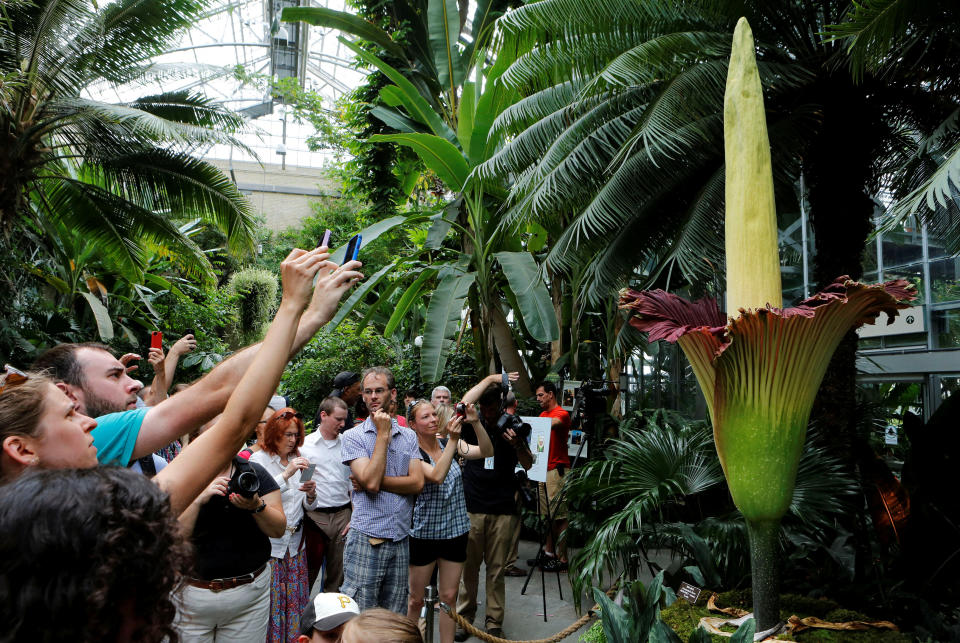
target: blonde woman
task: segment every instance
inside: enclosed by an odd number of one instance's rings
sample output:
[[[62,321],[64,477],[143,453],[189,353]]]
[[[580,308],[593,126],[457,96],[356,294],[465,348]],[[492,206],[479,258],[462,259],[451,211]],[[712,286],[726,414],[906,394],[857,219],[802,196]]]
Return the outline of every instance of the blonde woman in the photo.
[[[451,605],[456,604],[459,582],[466,555],[470,525],[463,489],[462,473],[454,455],[469,460],[493,456],[493,446],[472,404],[466,406],[466,418],[456,416],[441,427],[435,407],[427,400],[416,400],[408,411],[408,424],[416,433],[421,453],[425,484],[416,502],[409,545],[410,559],[408,617],[418,618],[423,602],[424,587],[429,583],[435,566],[438,566],[438,588],[440,600]],[[439,623],[441,643],[453,642],[455,626],[451,618],[442,612]],[[469,444],[459,438],[464,419],[475,428],[478,444]],[[446,440],[437,437],[438,431],[446,434]]]

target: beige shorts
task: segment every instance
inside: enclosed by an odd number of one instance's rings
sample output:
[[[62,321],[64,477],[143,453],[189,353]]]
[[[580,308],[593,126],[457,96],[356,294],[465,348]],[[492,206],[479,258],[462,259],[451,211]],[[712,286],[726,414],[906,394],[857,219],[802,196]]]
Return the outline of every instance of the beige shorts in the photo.
[[[551,518],[555,520],[567,518],[568,512],[565,498],[558,504],[556,500],[560,493],[563,483],[563,477],[556,468],[547,471],[546,483],[538,483],[540,514],[547,515],[547,497],[549,497],[550,505],[549,504]]]

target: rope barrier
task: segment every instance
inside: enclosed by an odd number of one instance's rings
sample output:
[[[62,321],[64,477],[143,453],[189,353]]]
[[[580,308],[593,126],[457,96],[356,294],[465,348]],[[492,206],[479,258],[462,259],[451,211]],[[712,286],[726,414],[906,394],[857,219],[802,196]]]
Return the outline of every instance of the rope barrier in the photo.
[[[596,616],[599,605],[595,604],[585,615],[566,628],[548,638],[519,641],[493,636],[484,631],[477,628],[463,617],[455,612],[454,607],[440,601],[439,605],[455,623],[472,635],[488,643],[557,643],[570,636],[585,625]],[[609,597],[616,591],[618,584],[616,582],[606,593]]]

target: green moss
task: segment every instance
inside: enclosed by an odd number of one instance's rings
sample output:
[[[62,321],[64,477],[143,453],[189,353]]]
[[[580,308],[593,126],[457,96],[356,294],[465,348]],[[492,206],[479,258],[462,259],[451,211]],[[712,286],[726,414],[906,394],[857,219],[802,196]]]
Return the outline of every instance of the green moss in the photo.
[[[802,618],[813,616],[832,622],[841,622],[853,620],[876,620],[854,611],[842,608],[834,601],[827,599],[817,599],[785,593],[781,598],[782,615],[784,619],[794,614]],[[859,632],[809,629],[789,637],[777,637],[802,643],[906,643],[913,640],[911,636],[903,633],[884,630],[870,630]],[[706,606],[708,596],[706,591],[694,606],[681,599],[662,611],[661,618],[675,631],[682,641],[687,641],[702,617],[723,616],[709,611]],[[750,609],[752,593],[747,589],[718,594],[717,606]],[[711,641],[718,643],[729,643],[729,639],[711,634]],[[723,628],[731,633],[734,628]]]

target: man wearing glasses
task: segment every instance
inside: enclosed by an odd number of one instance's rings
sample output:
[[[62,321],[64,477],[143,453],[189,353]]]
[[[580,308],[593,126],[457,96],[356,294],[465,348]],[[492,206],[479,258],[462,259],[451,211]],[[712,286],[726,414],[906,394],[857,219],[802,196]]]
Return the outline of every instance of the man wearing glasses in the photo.
[[[356,490],[353,495],[353,512],[344,552],[344,580],[340,591],[355,600],[362,611],[377,606],[405,615],[407,607],[409,553],[408,540],[416,498],[424,486],[423,470],[416,462],[421,459],[416,435],[411,429],[402,427],[385,411],[396,395],[393,373],[384,366],[365,369],[362,379],[362,397],[371,414],[362,424],[343,433],[342,461],[350,467]]]

